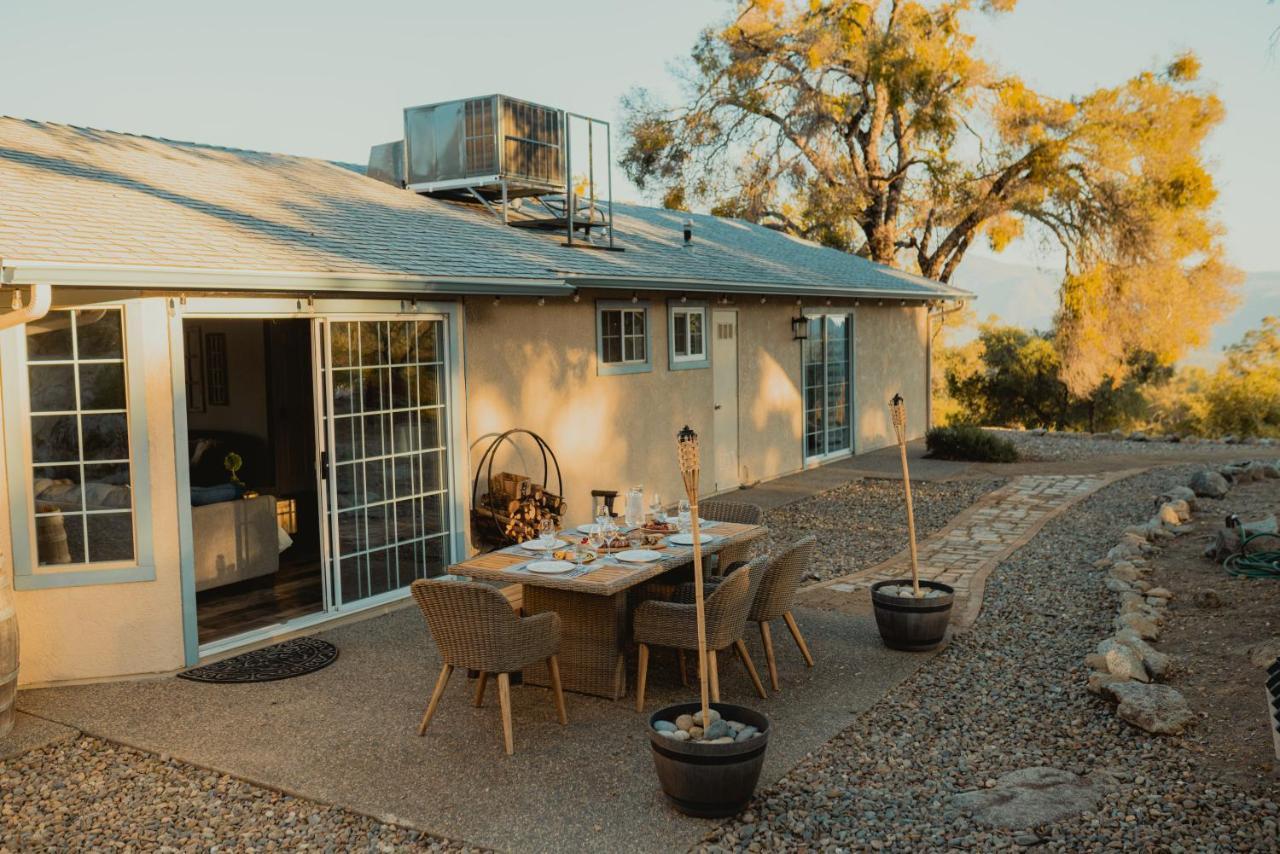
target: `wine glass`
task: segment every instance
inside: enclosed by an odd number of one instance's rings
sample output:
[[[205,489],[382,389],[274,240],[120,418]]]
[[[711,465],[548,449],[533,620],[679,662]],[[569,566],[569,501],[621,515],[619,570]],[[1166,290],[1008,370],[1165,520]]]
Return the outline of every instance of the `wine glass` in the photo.
[[[681,499],[678,504],[677,515],[679,532],[686,533],[690,532],[692,527],[690,502],[686,499]]]
[[[553,548],[556,542],[556,527],[554,519],[550,516],[545,516],[539,520],[538,527],[540,538],[540,542],[544,549],[549,550]]]

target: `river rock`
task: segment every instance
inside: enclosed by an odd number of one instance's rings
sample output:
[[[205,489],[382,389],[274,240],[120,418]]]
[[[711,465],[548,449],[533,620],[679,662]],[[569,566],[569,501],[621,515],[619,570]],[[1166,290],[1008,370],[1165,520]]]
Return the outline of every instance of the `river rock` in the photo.
[[[1022,769],[1001,775],[993,787],[957,793],[952,799],[952,807],[968,813],[981,824],[1013,829],[1032,827],[1051,823],[1079,813],[1095,809],[1105,792],[1105,777],[1084,778],[1063,769],[1042,766]]]
[[[1220,499],[1224,497],[1230,491],[1230,484],[1220,473],[1210,470],[1203,470],[1194,474],[1189,482],[1189,486],[1197,496]]]
[[[654,721],[653,728],[657,731],[667,733],[677,731],[677,727],[673,722],[662,720]]]
[[[689,731],[694,725],[694,721],[692,716],[688,714],[685,714],[678,716],[675,722],[675,726],[682,731]]]
[[[1098,645],[1096,652],[1105,658],[1107,672],[1114,675],[1143,682],[1149,681],[1149,675],[1143,663],[1142,657],[1131,647],[1112,639],[1106,639]]]
[[[1130,681],[1123,683],[1116,683],[1108,686],[1108,690],[1118,702],[1117,714],[1122,720],[1149,733],[1160,735],[1178,735],[1196,718],[1181,694],[1167,685],[1155,684],[1146,684]]]
[[[722,720],[714,720],[709,727],[705,728],[704,738],[708,740],[713,740],[721,738],[730,734],[731,730],[726,722]]]
[[[704,721],[702,711],[698,710],[692,714],[692,719],[695,724],[707,727],[707,721]],[[720,712],[713,708],[709,708],[707,712],[707,718],[712,723],[721,720],[721,716]]]

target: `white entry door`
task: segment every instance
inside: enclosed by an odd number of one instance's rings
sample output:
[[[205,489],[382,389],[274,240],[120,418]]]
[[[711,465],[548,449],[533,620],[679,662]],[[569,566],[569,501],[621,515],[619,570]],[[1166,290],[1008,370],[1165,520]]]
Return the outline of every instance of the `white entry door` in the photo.
[[[730,310],[714,310],[712,327],[714,331],[712,355],[713,377],[715,455],[715,492],[721,492],[740,486],[739,463],[738,357],[737,324],[737,312]]]

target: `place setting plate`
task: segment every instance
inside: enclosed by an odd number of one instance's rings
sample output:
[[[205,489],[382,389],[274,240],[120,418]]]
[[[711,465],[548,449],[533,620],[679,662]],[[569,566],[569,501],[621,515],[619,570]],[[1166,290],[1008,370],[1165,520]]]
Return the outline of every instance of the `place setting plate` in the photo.
[[[572,562],[563,560],[535,560],[523,566],[526,571],[539,574],[556,575],[564,574],[574,570],[575,566]]]
[[[670,536],[669,540],[673,545],[693,546],[693,537],[692,533],[678,533]],[[718,535],[712,534],[700,534],[700,541],[704,544],[712,542],[719,539]]]
[[[652,549],[638,548],[636,549],[629,549],[616,553],[613,557],[617,560],[629,563],[649,563],[662,559],[662,553]]]
[[[538,538],[520,543],[518,547],[524,550],[532,552],[549,552],[562,547],[565,543],[557,538],[554,542],[548,544]]]

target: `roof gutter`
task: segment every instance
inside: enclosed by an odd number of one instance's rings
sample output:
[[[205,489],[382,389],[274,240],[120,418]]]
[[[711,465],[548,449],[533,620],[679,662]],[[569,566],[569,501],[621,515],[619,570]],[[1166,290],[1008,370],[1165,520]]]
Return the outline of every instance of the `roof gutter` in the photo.
[[[47,284],[34,284],[29,287],[29,298],[24,306],[20,289],[15,289],[12,304],[12,310],[0,315],[0,330],[39,320],[47,315],[52,303],[52,287]]]
[[[83,264],[59,262],[10,260],[0,266],[0,284],[15,285],[42,283],[46,285],[69,286],[237,291],[264,291],[402,293],[549,295],[569,295],[575,289],[560,277],[541,279],[506,277],[433,277],[388,273],[359,274],[298,271],[291,272],[247,270]]]
[[[944,285],[937,285],[937,291],[872,288],[860,288],[856,286],[790,285],[771,283],[730,282],[700,279],[660,279],[618,276],[579,276],[564,274],[566,284],[578,287],[593,287],[605,289],[650,289],[713,293],[791,296],[840,297],[866,299],[903,299],[924,301],[939,300],[964,300],[974,298],[970,292]]]

